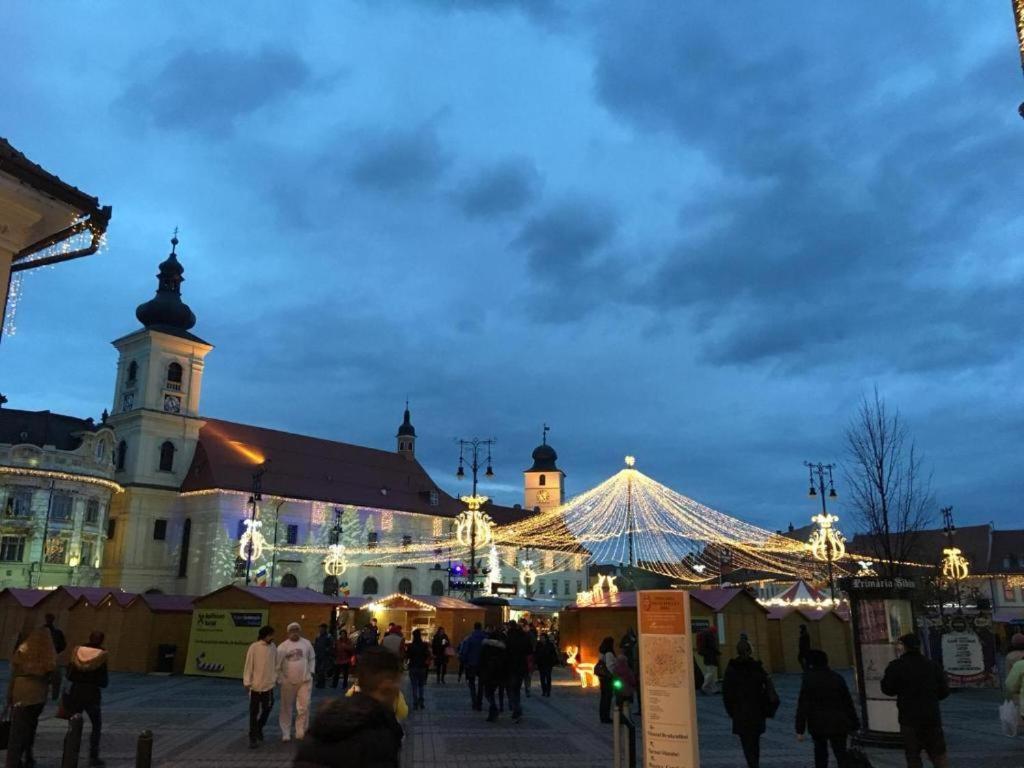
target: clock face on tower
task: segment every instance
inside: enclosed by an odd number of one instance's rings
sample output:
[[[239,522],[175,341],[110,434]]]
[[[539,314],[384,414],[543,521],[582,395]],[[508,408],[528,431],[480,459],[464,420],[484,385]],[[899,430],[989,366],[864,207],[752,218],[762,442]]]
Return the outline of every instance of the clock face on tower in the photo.
[[[173,395],[165,395],[163,402],[163,410],[166,412],[176,414],[180,413],[181,407],[181,401],[180,397]]]
[[[132,410],[134,403],[134,393],[130,392],[126,392],[122,394],[122,411],[128,411]]]
[[[538,501],[542,502],[548,502],[550,499],[550,492],[547,490],[540,490],[537,495]]]

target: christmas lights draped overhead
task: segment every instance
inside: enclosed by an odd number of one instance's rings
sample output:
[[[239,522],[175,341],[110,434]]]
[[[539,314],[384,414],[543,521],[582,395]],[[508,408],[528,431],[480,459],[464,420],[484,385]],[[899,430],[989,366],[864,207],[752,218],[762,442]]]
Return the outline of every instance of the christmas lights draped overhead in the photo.
[[[636,469],[634,457],[627,457],[626,467],[603,483],[571,500],[561,507],[497,529],[494,537],[499,543],[553,549],[581,546],[590,552],[595,563],[629,564],[629,538],[633,539],[635,566],[689,582],[702,582],[718,578],[719,571],[728,563],[728,570],[746,568],[812,576],[816,566],[807,556],[807,544],[771,532],[716,511],[666,487]]]

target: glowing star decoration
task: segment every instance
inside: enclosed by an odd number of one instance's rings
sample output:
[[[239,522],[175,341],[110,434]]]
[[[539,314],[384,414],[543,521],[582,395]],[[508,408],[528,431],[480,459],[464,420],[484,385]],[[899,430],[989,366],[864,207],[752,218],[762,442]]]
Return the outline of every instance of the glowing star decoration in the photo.
[[[625,455],[625,465],[630,468],[634,468],[636,460],[634,456],[630,455]]]
[[[944,578],[958,581],[967,578],[969,574],[969,564],[966,558],[962,554],[960,548],[945,548],[943,552],[942,573]]]
[[[844,537],[833,525],[839,518],[833,514],[823,513],[813,517],[811,521],[820,526],[812,534],[808,544],[815,559],[822,561],[834,561],[842,559],[846,553]]]
[[[487,501],[488,497],[480,496],[465,496],[460,499],[467,505],[467,509],[458,515],[455,522],[455,532],[458,543],[463,546],[471,546],[474,542],[477,547],[486,547],[492,543],[492,531],[493,521],[490,516],[480,510],[483,503]]]
[[[344,574],[347,569],[348,564],[345,554],[345,547],[341,544],[330,545],[329,550],[324,562],[324,570],[326,575],[338,577]]]
[[[262,556],[265,540],[261,531],[262,525],[262,521],[246,518],[244,522],[246,529],[243,533],[239,541],[239,557],[244,560],[250,560],[254,562]]]
[[[521,584],[528,588],[535,582],[537,577],[536,572],[532,569],[533,564],[533,560],[523,560],[523,568],[520,572],[520,580]]]

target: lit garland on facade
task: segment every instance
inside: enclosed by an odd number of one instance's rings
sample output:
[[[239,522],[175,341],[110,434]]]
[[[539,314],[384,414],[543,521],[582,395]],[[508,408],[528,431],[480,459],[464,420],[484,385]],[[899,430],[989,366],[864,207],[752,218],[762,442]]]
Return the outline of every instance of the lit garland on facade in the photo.
[[[368,610],[372,612],[379,612],[389,610],[388,602],[394,600],[402,600],[413,604],[419,609],[432,612],[437,610],[435,607],[411,596],[401,593],[394,593],[374,601],[364,606],[363,610]]]
[[[48,470],[40,470],[18,467],[0,466],[0,475],[8,474],[17,476],[56,480],[96,485],[115,493],[123,492],[123,487],[112,481],[85,474],[73,474],[64,472]]]

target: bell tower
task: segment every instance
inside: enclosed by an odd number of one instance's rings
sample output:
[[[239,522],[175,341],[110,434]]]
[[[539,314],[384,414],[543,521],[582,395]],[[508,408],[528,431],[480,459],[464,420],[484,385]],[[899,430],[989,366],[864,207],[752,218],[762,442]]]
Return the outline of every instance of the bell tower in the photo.
[[[415,457],[415,447],[416,435],[414,426],[411,424],[411,420],[408,400],[406,400],[403,422],[399,427],[396,435],[397,441],[397,452],[412,461]]]
[[[542,433],[542,442],[532,453],[533,465],[524,471],[524,509],[531,510],[539,507],[541,511],[546,511],[557,507],[564,503],[564,482],[565,474],[557,466],[557,454],[553,447],[548,444],[546,439],[551,427],[544,423]]]

